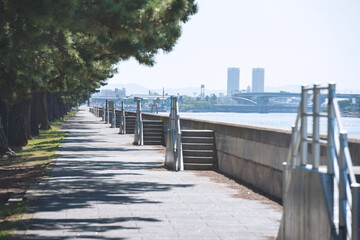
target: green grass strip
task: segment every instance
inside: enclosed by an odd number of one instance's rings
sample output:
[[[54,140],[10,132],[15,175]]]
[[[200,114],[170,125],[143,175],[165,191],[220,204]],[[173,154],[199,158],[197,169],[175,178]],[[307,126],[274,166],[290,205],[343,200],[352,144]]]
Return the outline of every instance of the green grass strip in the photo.
[[[40,135],[35,137],[31,140],[29,140],[28,145],[21,149],[15,150],[17,157],[9,158],[2,162],[2,166],[7,167],[20,167],[29,164],[45,164],[50,162],[53,158],[63,138],[68,137],[69,132],[61,130],[61,127],[64,122],[76,115],[76,111],[72,111],[62,119],[52,122],[52,128],[48,130],[40,130]],[[16,228],[18,223],[22,216],[26,211],[29,200],[24,200],[23,202],[0,206],[0,239],[10,239],[12,233]],[[45,168],[40,170],[44,172]]]

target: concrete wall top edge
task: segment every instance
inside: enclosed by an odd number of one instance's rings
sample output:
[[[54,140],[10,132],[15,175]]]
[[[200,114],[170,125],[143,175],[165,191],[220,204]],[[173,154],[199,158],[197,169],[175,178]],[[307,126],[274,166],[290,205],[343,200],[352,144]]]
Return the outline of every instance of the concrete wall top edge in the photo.
[[[182,127],[189,128],[193,127],[196,129],[208,129],[213,130],[216,132],[220,130],[221,131],[227,128],[228,129],[227,133],[223,132],[223,134],[230,134],[231,136],[235,136],[242,137],[246,139],[265,143],[269,143],[268,139],[272,144],[284,147],[288,147],[290,143],[291,130],[286,130],[274,128],[248,125],[232,123],[220,122],[216,121],[204,120],[189,118],[181,118],[182,123],[186,123]],[[148,113],[144,113],[142,114],[152,119],[159,119],[168,120],[169,116],[165,116],[156,114]],[[360,138],[353,138],[348,138],[349,143],[360,144]],[[279,142],[277,136],[283,139],[282,143]],[[245,132],[239,136],[239,131]],[[326,138],[326,135],[321,135],[322,138]],[[188,124],[193,121],[193,124]],[[277,135],[276,139],[273,138]],[[263,138],[265,135],[265,139]],[[128,111],[134,113],[134,112]]]

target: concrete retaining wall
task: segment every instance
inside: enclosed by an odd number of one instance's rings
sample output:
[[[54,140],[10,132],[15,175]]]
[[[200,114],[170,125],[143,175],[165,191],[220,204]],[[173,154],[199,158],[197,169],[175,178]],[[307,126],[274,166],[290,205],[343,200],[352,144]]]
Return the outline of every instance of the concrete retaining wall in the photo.
[[[206,129],[215,131],[215,136],[219,171],[225,174],[233,177],[252,186],[277,199],[281,199],[282,175],[282,162],[286,161],[288,154],[291,137],[290,131],[244,125],[223,123],[203,120],[191,119],[181,119],[181,126],[185,129]],[[360,165],[360,139],[349,139],[349,146],[353,160],[355,165]],[[143,119],[150,119],[163,120],[166,124],[169,117],[152,114],[143,113]],[[320,161],[325,162],[326,152],[324,147],[321,152],[322,156]],[[311,153],[311,147],[309,147],[309,157]]]

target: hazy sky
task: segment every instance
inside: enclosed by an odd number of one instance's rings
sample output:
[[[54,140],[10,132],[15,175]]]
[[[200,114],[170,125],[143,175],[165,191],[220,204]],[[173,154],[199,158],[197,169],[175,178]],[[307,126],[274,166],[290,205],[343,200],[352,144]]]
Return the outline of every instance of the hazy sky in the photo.
[[[265,67],[265,86],[276,86],[317,82],[324,83],[331,81],[337,82],[339,88],[360,89],[360,0],[203,0],[198,0],[199,11],[183,27],[183,33],[173,51],[168,54],[161,54],[156,58],[157,64],[152,68],[140,65],[134,60],[119,63],[119,73],[113,78],[109,80],[109,84],[124,83],[136,83],[152,89],[157,88],[180,88],[205,84],[206,88],[215,89],[226,89],[227,67],[240,67],[240,88],[244,89],[251,84],[251,72],[253,67]]]

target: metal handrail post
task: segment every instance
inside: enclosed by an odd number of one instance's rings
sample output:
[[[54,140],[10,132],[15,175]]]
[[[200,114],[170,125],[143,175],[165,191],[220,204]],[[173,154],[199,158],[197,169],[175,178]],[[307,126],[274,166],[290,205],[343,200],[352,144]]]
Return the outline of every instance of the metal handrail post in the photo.
[[[137,110],[136,119],[135,130],[134,139],[134,143],[138,145],[143,145],[143,131],[142,122],[141,105],[141,99],[137,99]]]
[[[306,115],[307,111],[307,96],[306,85],[304,85],[300,88],[302,88],[301,95],[301,123],[300,132],[301,136],[300,153],[300,164],[304,167],[307,163],[308,146],[307,143],[306,138],[307,140],[307,119]]]
[[[172,148],[174,159],[174,170],[177,171],[178,167],[177,150],[176,152],[177,146],[177,139],[176,122],[176,104],[177,98],[175,97],[173,97],[173,117],[172,119],[173,123],[172,128],[173,126],[173,148]]]
[[[105,110],[104,103],[102,103],[102,121],[105,121]]]
[[[139,145],[139,136],[138,132],[139,134],[138,118],[138,100],[137,102],[136,117],[135,123],[134,138],[134,144]]]
[[[110,110],[109,105],[110,105],[108,100],[107,113],[107,124],[111,123],[110,122]]]
[[[109,106],[108,107],[109,103],[108,105],[108,100],[106,100],[105,107],[105,123],[108,124],[109,122],[108,108]]]
[[[177,143],[177,149],[178,155],[177,153],[178,163],[178,169],[179,171],[183,171],[184,170],[183,155],[182,147],[182,143],[181,138],[182,140],[182,135],[180,127],[180,118],[179,116],[178,122],[178,126]]]
[[[352,219],[352,229],[351,240],[359,240],[360,238],[360,184],[356,183],[352,183],[354,184],[351,184],[352,200],[352,207],[351,211]]]
[[[175,170],[174,155],[173,151],[174,149],[174,141],[173,137],[174,133],[173,128],[174,108],[174,103],[173,105],[174,100],[172,96],[171,99],[171,101],[169,119],[169,126],[167,134],[166,149],[166,154],[165,163],[169,168],[169,164],[172,168],[172,170]]]
[[[297,153],[295,147],[296,149],[296,144],[298,132],[296,127],[294,126],[292,126],[291,144],[291,156],[289,166],[290,169],[294,168],[294,166],[296,163]]]
[[[112,112],[113,116],[112,119],[111,128],[115,128],[116,126],[116,103],[114,100],[113,114]]]
[[[170,134],[171,140],[171,145],[170,150],[171,158],[173,166],[173,170],[176,171],[176,162],[175,151],[176,143],[175,126],[175,96],[171,97],[171,107],[170,130],[171,136]]]
[[[329,90],[328,91],[328,128],[327,139],[328,137],[327,146],[327,160],[328,158],[327,164],[327,168],[328,174],[334,174],[334,168],[335,154],[336,156],[335,149],[334,135],[335,127],[335,117],[334,106],[335,90],[335,84],[331,82],[328,86]]]
[[[320,89],[319,91],[320,84],[314,84],[313,89],[313,130],[312,151],[312,164],[314,169],[318,169],[320,164],[320,120],[319,116],[320,112]]]
[[[178,104],[178,99],[179,98],[175,97],[174,101],[175,107],[174,105],[175,117],[175,125],[176,143],[176,170],[178,171],[182,171],[184,170],[183,157],[182,152],[181,131],[180,120]]]
[[[119,133],[122,134],[126,134],[126,119],[124,107],[124,103],[122,100],[121,110],[120,125],[120,129]]]
[[[347,135],[346,132],[341,132],[340,135],[340,156],[338,162],[339,160],[339,176],[340,174],[339,181],[339,233],[340,239],[346,239],[347,232],[346,229],[347,214],[346,207],[346,200],[347,202],[346,193],[346,187],[348,183],[347,176],[347,169],[344,151],[344,149],[346,146],[347,139]]]
[[[282,202],[284,207],[284,204],[286,192],[287,184],[289,175],[289,171],[291,171],[291,169],[288,169],[288,164],[285,162],[283,162],[282,164],[283,170],[282,178],[283,176],[282,183]]]

